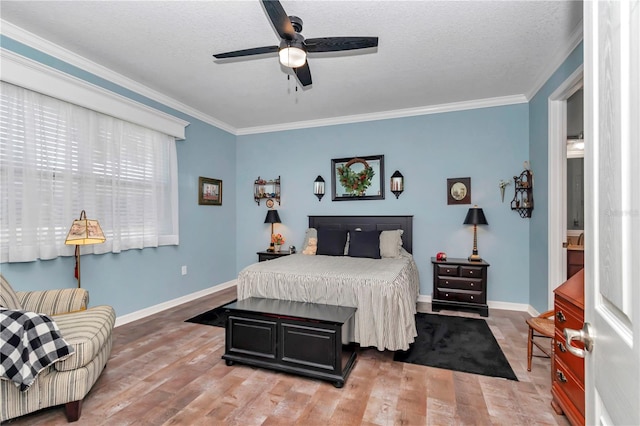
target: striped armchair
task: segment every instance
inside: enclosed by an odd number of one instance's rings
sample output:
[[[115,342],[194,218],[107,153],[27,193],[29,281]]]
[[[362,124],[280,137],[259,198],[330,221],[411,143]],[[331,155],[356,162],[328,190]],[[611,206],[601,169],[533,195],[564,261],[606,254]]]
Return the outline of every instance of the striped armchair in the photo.
[[[82,401],[97,380],[105,367],[112,349],[112,332],[115,322],[115,310],[109,306],[99,306],[87,308],[89,296],[85,289],[67,289],[25,292],[16,292],[0,273],[0,306],[13,310],[24,310],[49,315],[57,325],[63,338],[75,350],[72,355],[42,370],[37,376],[35,382],[25,391],[21,391],[15,384],[4,377],[0,378],[0,392],[1,397],[0,422],[48,407],[64,404],[67,418],[70,423],[80,418]]]

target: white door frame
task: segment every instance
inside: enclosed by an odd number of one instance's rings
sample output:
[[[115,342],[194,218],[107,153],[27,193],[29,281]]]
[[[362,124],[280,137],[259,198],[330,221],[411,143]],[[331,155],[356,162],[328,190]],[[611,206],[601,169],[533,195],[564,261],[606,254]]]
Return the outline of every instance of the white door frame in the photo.
[[[581,65],[549,96],[548,103],[548,238],[548,309],[553,308],[553,290],[565,281],[567,272],[566,265],[567,252],[561,245],[566,241],[567,230],[566,211],[566,184],[558,185],[557,182],[566,182],[567,156],[566,151],[567,129],[567,100],[583,86],[583,65]]]

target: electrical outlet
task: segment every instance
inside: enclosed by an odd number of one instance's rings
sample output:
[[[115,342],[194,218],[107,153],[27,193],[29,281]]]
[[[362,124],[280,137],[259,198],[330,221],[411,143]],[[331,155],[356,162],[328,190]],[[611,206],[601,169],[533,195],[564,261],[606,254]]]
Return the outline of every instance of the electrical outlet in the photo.
[[[188,266],[184,265],[181,267],[181,271],[182,275],[187,275],[187,267]]]

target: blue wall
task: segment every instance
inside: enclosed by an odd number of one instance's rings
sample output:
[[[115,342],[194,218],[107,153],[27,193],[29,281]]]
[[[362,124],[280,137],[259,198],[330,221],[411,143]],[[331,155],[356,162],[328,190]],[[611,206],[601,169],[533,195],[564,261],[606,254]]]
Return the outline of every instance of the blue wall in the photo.
[[[515,105],[334,126],[241,136],[237,139],[237,217],[238,267],[242,268],[256,260],[255,252],[266,248],[269,242],[270,226],[264,223],[267,207],[262,203],[259,207],[253,200],[253,181],[259,176],[269,179],[280,175],[282,180],[282,205],[277,207],[283,224],[276,225],[276,230],[286,236],[288,245],[301,246],[307,226],[307,216],[319,214],[388,215],[405,214],[414,215],[414,253],[421,276],[421,295],[431,295],[432,285],[430,257],[443,250],[451,257],[466,257],[471,253],[473,238],[472,228],[462,224],[469,205],[447,205],[446,179],[456,177],[471,177],[472,202],[483,208],[489,224],[478,228],[479,254],[490,263],[488,296],[490,300],[521,303],[528,303],[528,251],[529,243],[528,222],[510,210],[509,203],[513,195],[513,184],[509,187],[502,204],[498,184],[500,179],[511,179],[521,171],[523,161],[528,159],[528,104]],[[331,158],[384,154],[386,196],[384,200],[331,202]],[[389,190],[389,176],[397,169],[405,176],[405,191],[398,200]],[[320,203],[312,193],[313,180],[321,174],[327,183],[327,194]]]
[[[549,208],[548,199],[548,100],[550,95],[583,63],[583,44],[580,43],[531,100],[529,104],[530,150],[531,165],[535,173],[535,190],[534,194],[535,210],[530,223],[530,231],[531,239],[529,248],[531,273],[529,278],[530,286],[529,303],[540,312],[553,308],[548,306],[549,285],[548,280],[548,212]],[[564,184],[558,181],[558,185]]]
[[[530,103],[404,118],[242,136],[238,137],[2,36],[1,41],[3,47],[160,110],[189,121],[186,140],[177,142],[180,198],[180,245],[112,254],[82,256],[83,286],[90,291],[92,304],[112,304],[119,316],[232,280],[242,268],[257,260],[256,252],[268,247],[270,227],[263,223],[266,212],[264,202],[259,207],[253,200],[253,183],[256,178],[282,178],[282,206],[276,205],[283,223],[275,226],[287,239],[286,245],[301,247],[308,215],[323,214],[414,214],[414,253],[421,275],[421,295],[431,295],[431,267],[429,258],[439,251],[446,251],[450,257],[466,257],[472,249],[472,228],[462,224],[469,205],[447,206],[446,201],[446,178],[471,176],[472,203],[483,208],[490,225],[478,228],[479,254],[490,263],[488,300],[529,304],[541,311],[546,309],[547,291],[547,97],[582,61],[582,45],[578,47],[538,93]],[[331,202],[330,165],[332,158],[381,154],[385,156],[385,200]],[[54,260],[0,265],[3,273],[17,290],[74,287],[73,257],[62,257]],[[513,184],[507,188],[504,203],[500,199],[498,181],[521,173],[523,161],[528,158],[536,174],[535,210],[532,219],[522,219],[508,207],[513,194]],[[223,203],[222,207],[197,205],[197,182],[199,176],[223,179]],[[389,176],[398,169],[405,175],[405,191],[397,200],[389,190]],[[320,203],[312,192],[313,181],[320,173],[327,182],[327,194]],[[188,265],[188,275],[180,276],[181,265]]]
[[[108,304],[114,306],[118,316],[129,313],[232,280],[236,277],[235,254],[236,250],[235,229],[236,218],[235,209],[236,200],[235,136],[194,118],[155,102],[3,36],[1,40],[3,47],[25,56],[183,119],[191,123],[186,130],[186,140],[177,142],[179,186],[180,245],[126,251],[118,254],[82,255],[82,285],[90,291],[91,305]],[[28,290],[75,287],[76,282],[73,276],[74,257],[60,257],[54,260],[19,263],[0,264],[2,273],[17,290]],[[223,179],[223,206],[198,206],[198,176]],[[181,265],[188,265],[188,275],[181,276]]]

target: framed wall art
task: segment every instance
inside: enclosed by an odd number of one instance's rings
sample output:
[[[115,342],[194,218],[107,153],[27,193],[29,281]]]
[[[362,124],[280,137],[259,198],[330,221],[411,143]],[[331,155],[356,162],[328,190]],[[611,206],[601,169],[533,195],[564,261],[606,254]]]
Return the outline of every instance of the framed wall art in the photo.
[[[470,177],[464,177],[462,178],[451,178],[447,179],[447,205],[460,204],[471,204],[471,181]]]
[[[203,177],[199,177],[199,184],[198,205],[222,205],[222,180],[210,178]]]
[[[374,156],[366,156],[331,159],[332,181],[332,201],[358,200],[376,200],[385,198],[384,183],[384,155],[376,155]]]

